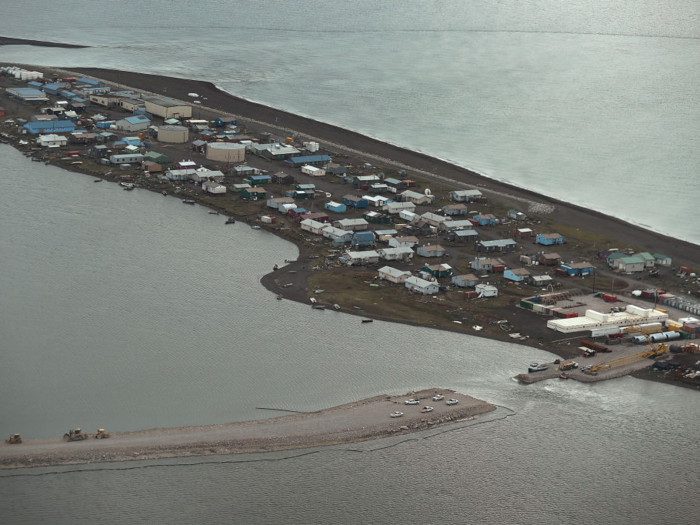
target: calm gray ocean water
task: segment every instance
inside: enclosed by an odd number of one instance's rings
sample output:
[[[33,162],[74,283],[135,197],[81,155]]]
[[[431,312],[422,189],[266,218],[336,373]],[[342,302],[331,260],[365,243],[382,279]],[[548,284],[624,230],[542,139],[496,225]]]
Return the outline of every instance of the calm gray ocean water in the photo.
[[[70,10],[49,0],[31,0],[3,5],[3,18],[13,22],[2,29],[5,35],[88,44],[95,48],[78,50],[14,47],[0,49],[0,60],[49,65],[106,67],[209,80],[238,95],[349,128],[477,170],[483,174],[578,204],[700,244],[700,235],[692,219],[700,192],[696,179],[700,158],[700,52],[700,3],[690,0],[593,0],[518,2],[416,0],[346,1],[295,0],[255,2],[245,0],[211,1],[92,2]]]
[[[440,384],[507,407],[483,422],[412,437],[306,451],[194,460],[112,464],[0,473],[0,514],[7,523],[63,523],[94,518],[113,523],[351,523],[694,523],[695,489],[700,481],[695,457],[700,409],[696,392],[626,378],[600,385],[554,382],[523,387],[510,379],[528,363],[549,357],[546,352],[459,335],[380,322],[361,326],[355,317],[276,300],[257,281],[274,264],[297,255],[293,245],[242,225],[225,226],[219,216],[146,191],[125,192],[118,186],[29,161],[10,147],[1,145],[0,314],[0,432],[21,431],[26,438],[56,436],[73,426],[119,430],[243,420],[273,415],[255,407],[313,410],[385,392],[399,393]]]

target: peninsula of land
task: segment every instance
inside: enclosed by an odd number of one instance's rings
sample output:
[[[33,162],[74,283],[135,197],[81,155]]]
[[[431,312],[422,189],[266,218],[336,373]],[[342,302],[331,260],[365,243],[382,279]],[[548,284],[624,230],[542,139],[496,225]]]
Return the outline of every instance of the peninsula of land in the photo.
[[[18,38],[0,36],[0,46],[7,45],[25,45],[43,47],[51,47],[73,49],[88,48],[89,46],[74,44],[51,42]]]
[[[112,433],[108,439],[93,439],[92,435],[84,441],[68,442],[58,438],[54,439],[26,440],[21,444],[0,444],[0,469],[9,469],[138,460],[280,451],[360,442],[385,437],[406,434],[460,421],[496,410],[495,405],[446,389],[431,389],[399,396],[379,396],[310,413],[298,413],[269,419],[205,426],[153,429],[139,431]],[[408,399],[416,400],[415,404],[405,404]]]

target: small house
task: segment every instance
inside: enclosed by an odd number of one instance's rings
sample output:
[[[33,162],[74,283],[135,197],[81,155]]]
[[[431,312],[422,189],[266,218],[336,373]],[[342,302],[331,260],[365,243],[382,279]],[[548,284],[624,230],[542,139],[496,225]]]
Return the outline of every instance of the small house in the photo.
[[[478,241],[475,247],[477,252],[489,253],[500,252],[504,252],[508,253],[514,251],[518,245],[513,239],[496,239],[498,240],[484,241]]]
[[[376,240],[373,232],[369,231],[360,231],[354,233],[351,240],[351,246],[358,248],[363,248],[374,247]]]
[[[509,269],[505,270],[504,274],[504,278],[516,282],[520,282],[527,281],[530,275],[530,273],[527,269],[523,268],[518,268],[514,269]]]
[[[390,239],[394,238],[399,232],[395,229],[385,229],[381,230],[375,230],[375,235],[377,238],[377,242],[388,243]]]
[[[651,268],[655,266],[655,260],[654,256],[647,252],[642,252],[634,254],[634,255],[644,260],[645,266],[645,268]]]
[[[260,169],[256,168],[246,165],[238,165],[233,168],[233,174],[237,176],[245,177],[249,177],[255,175],[260,175]],[[279,183],[276,179],[275,182]],[[280,175],[279,173],[275,175]]]
[[[667,267],[672,265],[672,258],[663,254],[655,253],[653,256],[656,262],[656,264]]]
[[[389,192],[394,193],[405,190],[408,186],[406,182],[404,181],[393,178],[388,178],[383,180],[386,185]]]
[[[450,199],[457,202],[474,202],[482,199],[483,195],[479,190],[456,190],[450,192]]]
[[[275,184],[286,185],[290,185],[295,183],[295,180],[293,176],[283,172],[277,172],[272,176],[272,180]],[[254,169],[246,166],[245,168]],[[238,168],[243,168],[243,166],[239,166]]]
[[[237,125],[237,121],[236,117],[230,116],[218,116],[213,121],[214,125],[218,127],[235,126]]]
[[[553,283],[552,277],[548,275],[531,275],[528,279],[528,283],[531,285],[541,287],[545,287]]]
[[[285,203],[278,206],[278,212],[285,215],[298,207],[295,203]]]
[[[181,181],[190,180],[192,176],[196,173],[196,169],[168,169],[165,174],[166,178],[172,181]]]
[[[628,257],[622,257],[616,260],[614,268],[622,272],[629,273],[636,273],[643,272],[645,267],[645,263],[643,259],[637,256],[632,256]]]
[[[111,155],[109,159],[111,164],[116,165],[141,163],[143,160],[143,155],[139,154],[123,154],[121,155]]]
[[[320,177],[326,175],[326,171],[322,168],[317,167],[313,166],[307,164],[301,167],[301,172],[307,175],[314,177]]]
[[[345,195],[342,199],[342,203],[348,207],[357,208],[365,208],[369,206],[369,204],[367,200],[363,198],[352,195]]]
[[[379,213],[372,211],[367,212],[363,213],[362,217],[370,223],[385,224],[390,224],[394,222],[394,218],[391,215]]]
[[[263,188],[255,187],[248,188],[241,188],[241,197],[247,200],[258,200],[265,199],[267,195],[267,191]]]
[[[468,288],[475,287],[478,283],[478,278],[473,274],[466,274],[464,275],[452,276],[452,282],[455,286],[463,288]]]
[[[335,243],[341,244],[342,243],[349,243],[352,239],[353,232],[344,230],[329,225],[325,228],[324,228],[322,233],[323,237],[329,239]]]
[[[366,195],[363,195],[362,198],[368,201],[369,204],[374,207],[380,208],[384,206],[391,201],[389,199],[379,195],[370,196]]]
[[[420,193],[410,190],[406,190],[400,194],[398,194],[401,198],[401,202],[411,202],[417,205],[425,205],[430,204],[434,200],[435,196],[431,194],[424,194]]]
[[[591,263],[581,262],[577,263],[562,264],[559,269],[564,271],[568,276],[586,276],[594,272],[595,268]],[[642,264],[642,270],[643,268],[643,262]]]
[[[449,232],[447,238],[452,242],[462,242],[477,241],[479,237],[479,233],[474,230],[461,230],[453,231]]]
[[[444,223],[451,221],[451,218],[435,214],[431,212],[426,212],[420,216],[423,221],[430,225],[438,228]]]
[[[472,216],[473,220],[477,221],[478,225],[483,226],[493,226],[497,224],[497,218],[492,214],[479,214]]]
[[[217,195],[222,194],[226,194],[226,186],[220,183],[215,181],[210,181],[208,180],[202,183],[202,188],[206,193],[211,194]]]
[[[466,220],[451,220],[443,222],[439,226],[439,230],[442,231],[449,232],[463,230],[472,230],[474,227],[473,223],[468,219]]]
[[[68,141],[67,137],[54,134],[49,134],[45,135],[42,135],[36,139],[36,144],[42,147],[62,147],[67,145]]]
[[[421,272],[429,275],[432,277],[437,278],[448,277],[452,275],[453,271],[451,266],[447,264],[439,264],[435,265],[426,265],[422,267]]]
[[[301,220],[310,219],[318,222],[325,223],[330,223],[330,218],[326,213],[320,212],[307,212],[296,219]]]
[[[446,255],[446,250],[442,246],[438,245],[424,245],[417,248],[417,255],[424,257],[441,257]]]
[[[287,204],[295,202],[294,198],[290,197],[270,197],[267,201],[267,207],[274,209],[278,209],[283,204]]]
[[[484,283],[475,285],[475,290],[480,298],[483,297],[498,297],[498,290],[495,286],[488,284],[482,284]]]
[[[425,295],[430,295],[439,293],[439,285],[434,282],[427,281],[418,277],[411,276],[404,281],[406,288],[413,292]]]
[[[409,247],[392,247],[390,248],[383,248],[378,250],[382,257],[386,260],[400,260],[406,262],[412,259],[414,255],[413,249]]]
[[[289,210],[287,214],[290,218],[297,220],[303,215],[309,212],[304,208],[300,207],[296,207],[294,208]]]
[[[346,212],[347,208],[345,204],[339,203],[332,201],[328,201],[330,202],[325,203],[323,208],[336,213],[342,213]]]
[[[338,228],[348,231],[360,231],[368,229],[368,222],[363,219],[344,219],[333,222],[333,225]]]
[[[253,186],[259,186],[269,184],[271,181],[271,176],[267,175],[253,175],[248,177],[243,181],[247,182]]]
[[[418,238],[414,236],[401,236],[399,237],[394,237],[389,239],[388,243],[390,247],[407,247],[411,248],[417,245],[419,242]]]
[[[412,202],[389,202],[383,206],[383,210],[391,214],[399,214],[403,211],[414,212],[416,205]]]
[[[520,221],[525,220],[526,218],[525,214],[516,210],[512,209],[509,209],[507,213],[507,217],[510,219]]]
[[[305,219],[301,221],[301,229],[317,235],[322,235],[325,228],[329,227],[329,224],[319,222],[311,219]]]
[[[468,214],[468,208],[465,204],[459,203],[461,204],[456,204],[446,205],[442,207],[443,213],[447,216],[462,216]]]
[[[355,265],[359,265],[374,264],[378,263],[380,258],[380,254],[376,251],[372,250],[366,251],[346,251],[344,255],[340,259],[348,264]]]
[[[564,240],[563,236],[557,233],[549,233],[545,234],[536,234],[536,243],[542,245],[560,245],[564,244]]]
[[[389,266],[384,266],[378,270],[378,274],[379,278],[391,282],[399,284],[404,283],[411,275],[411,273],[407,271],[402,271]]]
[[[521,228],[514,230],[513,235],[517,238],[529,238],[533,236],[533,230],[529,228]]]
[[[470,267],[475,270],[482,272],[487,272],[500,273],[505,271],[505,265],[504,261],[500,259],[490,258],[482,257],[484,258],[477,258],[470,263]]]
[[[558,266],[561,262],[561,256],[556,253],[550,253],[540,252],[537,256],[537,260],[539,264],[547,266]]]

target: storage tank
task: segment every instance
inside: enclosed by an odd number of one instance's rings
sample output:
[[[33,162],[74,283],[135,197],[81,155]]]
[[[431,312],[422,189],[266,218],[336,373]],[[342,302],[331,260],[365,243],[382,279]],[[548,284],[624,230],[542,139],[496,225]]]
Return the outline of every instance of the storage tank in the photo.
[[[179,143],[179,144],[187,142],[189,138],[189,132],[187,128],[182,126],[162,126],[158,128],[158,140],[162,142],[171,143]]]
[[[647,337],[642,335],[637,335],[639,336],[634,336],[632,339],[633,343],[638,344],[642,344],[647,342]],[[652,337],[655,335],[661,335],[659,334],[653,334]]]
[[[307,151],[313,153],[318,152],[320,147],[319,143],[315,142],[308,142],[307,144],[306,142],[306,147]]]
[[[206,159],[220,162],[233,163],[243,162],[245,159],[245,152],[246,146],[242,144],[222,142],[211,142],[207,144]]]

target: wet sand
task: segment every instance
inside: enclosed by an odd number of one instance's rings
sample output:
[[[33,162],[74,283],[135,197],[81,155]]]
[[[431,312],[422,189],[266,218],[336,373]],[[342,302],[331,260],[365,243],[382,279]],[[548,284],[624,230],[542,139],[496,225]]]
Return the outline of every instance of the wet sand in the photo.
[[[431,389],[400,396],[379,396],[311,413],[299,413],[269,419],[205,426],[153,429],[140,431],[111,433],[110,439],[94,440],[92,432],[89,439],[77,442],[66,442],[62,438],[29,440],[17,445],[0,444],[0,469],[9,469],[106,462],[278,451],[358,442],[400,434],[419,431],[493,411],[496,407],[486,402],[449,390],[437,389],[446,398],[459,399],[459,404],[447,406],[444,401],[432,401],[435,390]],[[410,397],[420,400],[420,405],[407,406],[403,402]],[[393,418],[389,415],[396,410],[405,413],[402,417]],[[434,407],[432,412],[422,413],[421,408],[426,405]]]

